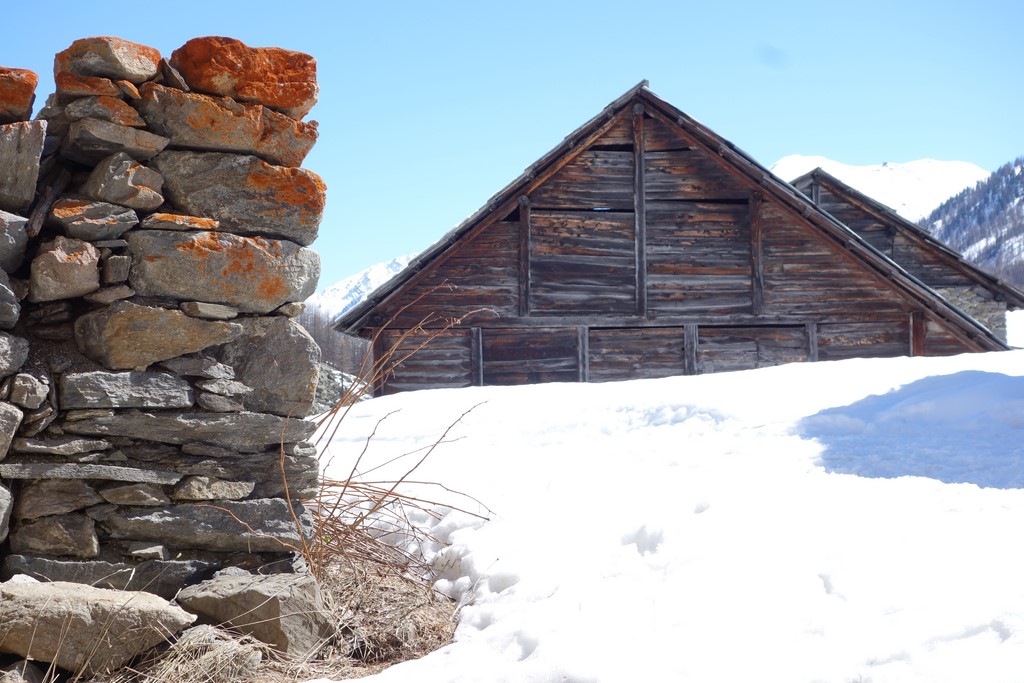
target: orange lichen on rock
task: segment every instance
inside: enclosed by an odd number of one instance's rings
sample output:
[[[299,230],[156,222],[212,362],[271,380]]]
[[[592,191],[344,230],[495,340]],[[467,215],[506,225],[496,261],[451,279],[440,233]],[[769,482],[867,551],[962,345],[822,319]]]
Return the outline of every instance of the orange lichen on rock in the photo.
[[[219,226],[219,221],[210,218],[161,212],[150,214],[143,222],[142,227],[148,229],[154,228],[158,229],[193,230],[216,230]]]
[[[305,169],[280,167],[269,165],[253,165],[246,179],[247,185],[265,198],[266,204],[265,212],[274,215],[297,215],[302,224],[319,225],[325,205],[326,185],[319,176]]]
[[[137,84],[150,80],[158,73],[161,55],[156,49],[115,37],[103,36],[75,40],[70,47],[55,56],[54,67],[55,80],[60,74],[72,74],[85,77],[99,77],[116,80],[124,80]]]
[[[78,97],[97,96],[111,96],[116,97],[121,95],[121,89],[111,80],[107,78],[88,76],[83,76],[66,72],[55,74],[55,84],[57,93],[61,95]]]
[[[31,70],[0,67],[0,125],[15,122],[30,120],[35,96],[35,90],[38,84],[38,75]]]
[[[193,90],[243,101],[259,103],[297,119],[303,118],[317,102],[316,59],[307,54],[275,47],[265,48],[252,48],[236,39],[224,37],[199,37],[191,40],[171,54],[170,64],[178,71]]]

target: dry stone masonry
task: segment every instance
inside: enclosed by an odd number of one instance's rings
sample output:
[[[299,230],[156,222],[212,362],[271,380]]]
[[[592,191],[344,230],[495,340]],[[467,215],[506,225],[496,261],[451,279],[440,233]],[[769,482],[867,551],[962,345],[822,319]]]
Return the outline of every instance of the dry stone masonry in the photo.
[[[234,39],[214,37],[193,39],[165,59],[154,49],[111,36],[78,40],[55,57],[55,92],[31,121],[38,77],[30,71],[0,67],[0,525],[2,579],[20,574],[118,589],[143,590],[169,598],[225,567],[253,568],[284,560],[302,541],[287,500],[308,497],[315,491],[318,467],[310,438],[320,350],[293,318],[318,284],[319,258],[308,246],[316,239],[326,192],[321,178],[300,166],[317,138],[317,123],[302,121],[318,98],[314,58],[279,48],[251,48]]]

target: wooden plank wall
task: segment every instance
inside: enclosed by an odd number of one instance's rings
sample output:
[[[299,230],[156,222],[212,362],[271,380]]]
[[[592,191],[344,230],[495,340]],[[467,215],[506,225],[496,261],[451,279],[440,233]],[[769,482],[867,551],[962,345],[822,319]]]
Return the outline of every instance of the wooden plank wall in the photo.
[[[801,362],[808,359],[809,348],[805,326],[765,326],[742,327],[700,327],[698,332],[697,359],[697,371],[703,373],[738,370],[772,366],[792,362]]]
[[[896,232],[884,222],[833,192],[829,186],[819,183],[817,192],[818,204],[824,210],[855,231],[875,248],[890,258],[893,258],[893,240]],[[810,178],[806,181],[796,187],[809,196],[812,194]]]
[[[769,315],[798,316],[817,321],[825,317],[870,320],[879,318],[898,319],[907,312],[908,302],[860,267],[824,238],[796,220],[788,213],[765,201],[762,205],[764,276],[764,312]]]
[[[657,378],[685,374],[685,331],[682,327],[670,328],[590,328],[589,333],[589,380],[598,382],[644,378]]]
[[[623,112],[610,130],[521,199],[512,214],[472,231],[378,313],[378,318],[412,302],[383,339],[393,340],[429,315],[457,317],[479,308],[459,329],[444,333],[397,369],[386,390],[560,381],[606,381],[734,370],[810,360],[905,355],[911,352],[956,353],[967,349],[936,322],[911,326],[912,304],[850,258],[844,250],[794,215],[752,190],[658,119],[645,115],[641,107]],[[824,207],[863,230],[866,237],[885,252],[906,250],[926,271],[936,268],[909,245],[893,239],[889,227],[854,211],[829,192],[822,193]]]
[[[473,336],[471,328],[460,328],[437,333],[433,339],[428,339],[428,333],[410,334],[402,330],[385,330],[380,336],[375,354],[378,359],[389,350],[393,351],[392,356],[396,362],[383,386],[383,394],[427,388],[458,388],[475,384],[472,357]]]
[[[514,316],[518,314],[519,289],[519,225],[517,217],[511,216],[509,220],[494,223],[486,230],[460,243],[440,266],[431,268],[421,280],[407,290],[400,299],[381,307],[376,322],[381,325],[396,315],[392,326],[397,329],[411,329],[429,316],[461,317],[483,308],[464,322],[470,324],[483,320]],[[407,309],[399,314],[399,308],[408,305]]]
[[[893,259],[912,274],[931,287],[971,287],[978,284],[964,273],[950,265],[948,261],[937,250],[925,248],[921,241],[905,235],[901,234],[895,237],[893,249]]]
[[[555,328],[539,328],[482,328],[482,382],[486,385],[515,385],[532,383],[566,381],[571,382],[579,381],[578,331],[575,327]]]
[[[553,211],[530,208],[530,267],[529,310],[530,314],[561,313],[579,314],[604,313],[633,314],[636,291],[634,213],[621,211]]]
[[[752,299],[751,243],[748,204],[703,201],[659,202],[647,203],[647,309],[657,314],[716,315],[751,312]]]
[[[950,264],[948,258],[922,240],[908,234],[894,224],[882,219],[850,200],[846,194],[832,188],[831,183],[818,183],[819,206],[852,229],[873,246],[930,287],[970,286],[975,284],[971,278]],[[810,196],[812,180],[806,179],[796,187]]]
[[[900,318],[882,321],[833,322],[819,323],[817,327],[818,360],[839,360],[860,357],[893,357],[910,355],[911,351],[910,324],[907,316]]]

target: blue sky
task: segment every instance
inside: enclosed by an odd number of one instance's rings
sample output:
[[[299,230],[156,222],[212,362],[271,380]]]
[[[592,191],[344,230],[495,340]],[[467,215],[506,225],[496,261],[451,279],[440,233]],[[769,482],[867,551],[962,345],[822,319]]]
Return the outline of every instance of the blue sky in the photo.
[[[647,78],[653,91],[725,137],[767,166],[789,153],[818,154],[849,164],[872,164],[929,158],[971,161],[990,171],[1024,153],[1024,55],[1020,47],[1024,5],[1017,0],[933,1],[782,2],[571,2],[524,0],[515,3],[465,2],[250,1],[245,3],[180,0],[172,4],[106,1],[92,4],[59,1],[46,7],[19,1],[4,9],[4,39],[0,44],[0,65],[40,72],[37,108],[51,91],[52,56],[82,36],[113,35],[157,48],[166,56],[193,36],[228,35],[253,46],[280,46],[317,57],[321,99],[308,118],[320,122],[320,140],[303,165],[321,175],[328,185],[327,211],[315,247],[323,258],[322,287],[392,256],[421,251],[483,205],[486,200],[567,135],[636,83]]]

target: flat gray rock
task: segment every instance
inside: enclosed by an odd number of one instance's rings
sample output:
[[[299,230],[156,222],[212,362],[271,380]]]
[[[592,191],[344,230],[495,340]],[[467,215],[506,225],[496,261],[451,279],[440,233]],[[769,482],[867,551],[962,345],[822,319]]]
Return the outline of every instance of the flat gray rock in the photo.
[[[70,433],[97,436],[119,436],[171,444],[203,443],[233,449],[237,452],[259,452],[268,447],[278,445],[282,440],[286,443],[305,441],[315,432],[316,424],[309,421],[260,413],[236,413],[214,414],[199,412],[182,412],[166,411],[156,412],[124,411],[116,414],[64,421],[61,428]]]
[[[13,498],[9,489],[0,483],[0,544],[6,539],[9,531],[9,523],[13,508]]]
[[[2,571],[5,578],[17,574],[24,574],[46,582],[61,581],[116,590],[141,591],[158,595],[166,599],[172,599],[181,588],[209,578],[221,566],[219,562],[208,560],[151,560],[135,563],[108,562],[99,560],[83,561],[35,557],[15,554],[3,558]]]
[[[237,153],[257,156],[272,164],[284,166],[298,167],[317,140],[317,124],[301,122],[258,104],[238,102],[228,98],[218,98],[150,83],[140,89],[142,99],[139,104],[139,111],[148,123],[150,131],[169,138],[173,147],[197,150]],[[196,126],[195,121],[202,121],[206,125]]]
[[[44,479],[24,482],[20,489],[14,512],[14,517],[22,520],[54,515],[61,515],[104,502],[93,486],[80,479]]]
[[[0,268],[8,273],[13,273],[19,269],[24,259],[28,241],[26,228],[29,219],[0,209]]]
[[[99,161],[81,188],[81,192],[92,199],[112,203],[142,211],[153,211],[163,204],[162,188],[163,180],[159,173],[141,164],[124,152],[118,152]]]
[[[290,656],[300,659],[315,655],[335,633],[335,624],[326,608],[319,585],[313,577],[306,574],[274,574],[270,575],[220,576],[182,590],[177,597],[179,604],[212,622],[226,624],[263,642]]]
[[[301,325],[285,317],[274,317],[247,318],[239,322],[243,327],[243,333],[230,344],[216,347],[210,351],[217,359],[233,367],[238,380],[254,390],[241,398],[246,409],[256,412],[267,412],[283,416],[304,417],[310,413],[314,404],[321,357],[321,349]]]
[[[162,484],[174,484],[181,479],[182,475],[177,473],[91,463],[0,463],[0,478],[7,479],[95,479]]]
[[[243,330],[238,324],[218,321],[208,321],[190,317],[180,311],[139,305],[126,301],[117,301],[108,307],[81,316],[75,322],[74,329],[76,344],[84,355],[111,370],[129,369],[144,370],[151,364],[202,350],[210,346],[222,344],[236,338]]]
[[[60,405],[67,409],[96,408],[187,408],[194,404],[194,392],[190,384],[180,377],[168,373],[154,372],[119,372],[91,371],[87,372],[69,372],[62,375],[59,384]]]
[[[306,247],[315,240],[324,209],[326,187],[320,177],[305,169],[271,165],[254,156],[212,152],[166,151],[152,159],[152,166],[165,178],[164,195],[174,207],[187,213],[219,220],[222,230],[243,234],[290,240]]]
[[[0,209],[15,212],[23,212],[27,210],[34,199],[47,125],[45,121],[38,120],[0,125]]]
[[[29,342],[23,338],[0,332],[0,378],[6,377],[18,371],[24,364],[27,359],[29,350]]]
[[[94,521],[84,514],[66,514],[44,517],[20,523],[9,535],[11,553],[53,556],[86,559],[96,557],[99,552],[99,544]]]
[[[0,651],[43,662],[52,662],[58,667],[90,676],[114,672],[143,652],[169,639],[194,622],[196,617],[159,596],[143,592],[117,591],[58,581],[54,582],[0,584],[0,623],[4,623],[4,637],[0,643]]]
[[[168,145],[169,139],[140,129],[121,125],[108,121],[90,118],[72,122],[63,141],[60,152],[63,157],[85,165],[92,166],[114,153],[123,152],[140,162],[147,161],[162,151]]]
[[[215,505],[186,503],[163,508],[118,508],[99,523],[111,538],[167,543],[177,549],[207,550],[221,552],[291,552],[301,548],[301,540],[286,502],[280,499],[260,499],[241,501],[220,501]]]
[[[290,241],[241,236],[230,233],[205,231],[179,232],[163,230],[136,230],[126,234],[132,261],[128,284],[142,296],[166,297],[177,300],[223,304],[245,312],[268,313],[287,301],[305,300],[314,293],[320,274],[319,254]]]
[[[84,240],[100,240],[115,239],[139,223],[138,215],[130,208],[105,201],[65,197],[55,202],[50,213],[49,220],[63,228],[68,236]]]
[[[24,413],[14,405],[6,402],[0,402],[0,462],[4,459],[10,449],[14,437],[24,418]]]
[[[32,260],[29,283],[29,301],[40,302],[76,298],[99,289],[99,251],[88,242],[59,235],[52,240],[41,245],[39,254]]]
[[[160,53],[156,49],[116,37],[103,36],[77,39],[67,48],[55,55],[54,68],[56,73],[65,72],[79,76],[108,78],[115,80],[125,80],[135,84],[140,84],[155,77],[159,73]]]

